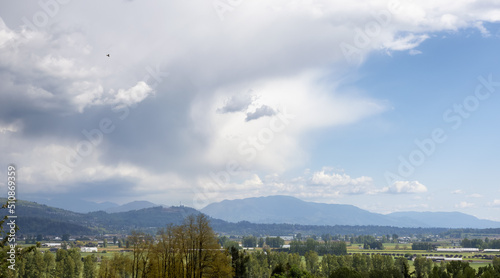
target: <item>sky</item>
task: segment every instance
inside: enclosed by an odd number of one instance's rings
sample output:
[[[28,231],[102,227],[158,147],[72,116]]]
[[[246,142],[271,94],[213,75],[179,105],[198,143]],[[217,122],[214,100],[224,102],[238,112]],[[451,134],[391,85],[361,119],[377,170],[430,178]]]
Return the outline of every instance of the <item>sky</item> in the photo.
[[[184,204],[198,209],[220,200],[275,195],[290,195],[307,201],[353,205],[378,213],[402,211],[457,211],[500,222],[500,129],[500,23],[500,1],[337,1],[305,0],[126,1],[122,0],[101,1],[41,0],[35,6],[30,0],[0,1],[0,166],[0,195],[7,196],[7,166],[13,164],[17,167],[18,199],[60,198],[119,203],[141,200],[168,205]]]

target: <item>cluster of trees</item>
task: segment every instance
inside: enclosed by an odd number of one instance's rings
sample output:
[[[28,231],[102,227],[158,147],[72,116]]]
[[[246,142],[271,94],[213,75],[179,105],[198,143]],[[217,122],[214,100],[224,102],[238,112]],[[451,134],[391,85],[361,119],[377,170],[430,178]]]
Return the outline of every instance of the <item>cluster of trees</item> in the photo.
[[[366,249],[375,249],[382,250],[384,249],[383,244],[384,241],[387,241],[387,237],[383,235],[383,240],[381,241],[378,240],[374,237],[370,235],[359,235],[361,236],[353,237],[351,239],[351,243],[363,244],[363,248]],[[394,233],[393,238],[393,239],[397,240],[398,236]]]
[[[242,246],[247,248],[262,247],[281,248],[284,244],[284,239],[277,237],[268,237],[264,238],[262,237],[258,238],[254,236],[244,236],[242,239]],[[228,249],[234,247],[240,249],[238,242],[232,240],[226,236],[224,236],[219,238],[219,242],[224,248]]]
[[[134,232],[128,239],[133,250],[133,254],[131,257],[131,262],[123,266],[129,269],[117,269],[114,271],[129,271],[132,278],[149,277],[232,277],[233,271],[231,264],[231,257],[227,250],[222,249],[218,242],[218,239],[209,224],[208,218],[201,213],[196,216],[188,216],[182,225],[168,227],[159,231],[156,237],[147,234]]]
[[[432,250],[434,249],[434,245],[432,243],[426,242],[416,242],[412,243],[412,250]]]
[[[157,236],[142,233],[134,232],[127,239],[133,249],[132,254],[115,253],[111,259],[102,258],[99,268],[97,268],[97,257],[91,254],[82,260],[79,249],[75,248],[69,250],[59,249],[55,255],[50,252],[41,253],[34,247],[21,250],[17,249],[15,271],[8,269],[6,265],[9,246],[2,242],[0,277],[12,278],[52,277],[71,278],[75,277],[92,278],[96,277],[103,278],[110,278],[177,277],[190,277],[194,278],[211,277],[233,277],[232,258],[228,251],[221,248],[215,234],[209,225],[208,218],[204,215],[200,215],[187,217],[184,224],[177,226],[170,226],[159,231]]]
[[[79,249],[75,248],[69,250],[59,249],[55,255],[51,252],[46,252],[42,254],[38,249],[34,248],[25,253],[19,252],[16,261],[15,271],[3,267],[0,271],[0,277],[13,277],[23,278],[46,277],[54,277],[71,278],[75,277],[92,278],[97,277],[97,257],[93,254],[86,257],[82,260]]]
[[[489,240],[487,237],[484,241],[481,239],[472,239],[470,240],[466,238],[461,241],[461,246],[465,248],[470,248],[491,249],[500,249],[500,239]]]
[[[394,258],[391,256],[385,256],[378,254],[367,255],[359,254],[338,256],[334,255],[325,255],[319,264],[316,252],[308,252],[305,256],[305,264],[297,263],[293,258],[294,255],[290,254],[289,260],[276,262],[275,265],[270,265],[271,270],[271,277],[277,278],[296,277],[304,277],[311,278],[316,277],[339,278],[479,278],[495,278],[500,277],[500,258],[495,259],[492,266],[480,267],[478,271],[471,267],[468,262],[458,261],[453,261],[446,263],[442,262],[438,264],[429,259],[422,257],[417,257],[414,261],[414,271],[410,271],[410,267],[407,259],[403,257]],[[240,276],[243,277],[270,277],[263,275],[258,276]]]
[[[294,240],[290,243],[290,253],[297,253],[302,256],[309,252],[313,251],[317,253],[321,256],[328,254],[342,255],[347,254],[347,249],[345,241],[327,241],[323,243],[317,241],[312,238],[308,238],[308,239],[304,241]]]
[[[245,247],[256,247],[258,242],[258,241],[257,237],[253,236],[246,236],[242,238],[242,246]]]
[[[395,258],[378,254],[367,255],[363,254],[345,255],[340,256],[325,254],[320,262],[317,252],[311,251],[306,252],[303,262],[297,253],[293,253],[258,251],[247,254],[243,251],[235,252],[239,255],[238,266],[234,277],[269,277],[276,278],[299,277],[312,278],[316,277],[335,278],[473,278],[484,277],[493,278],[500,277],[500,258],[495,259],[492,266],[482,267],[477,271],[466,262],[458,261],[435,263],[431,260],[423,257],[417,257],[414,261],[414,271],[410,271],[410,265],[405,257]]]
[[[284,244],[284,239],[283,239],[279,237],[266,237],[265,240],[265,244],[272,248],[281,248]]]
[[[393,235],[406,236],[425,234],[426,235],[437,235],[451,230],[447,228],[404,228],[388,226],[352,226],[344,225],[328,226],[288,224],[263,224],[251,223],[247,221],[241,221],[237,223],[231,223],[223,221],[213,221],[212,224],[214,230],[223,232],[227,234],[250,235],[260,236],[271,235],[282,235],[295,234],[299,230],[302,234],[315,235],[322,238],[325,235],[330,235],[332,240],[341,240],[348,241],[355,236],[371,234],[386,235],[386,242],[395,241]]]

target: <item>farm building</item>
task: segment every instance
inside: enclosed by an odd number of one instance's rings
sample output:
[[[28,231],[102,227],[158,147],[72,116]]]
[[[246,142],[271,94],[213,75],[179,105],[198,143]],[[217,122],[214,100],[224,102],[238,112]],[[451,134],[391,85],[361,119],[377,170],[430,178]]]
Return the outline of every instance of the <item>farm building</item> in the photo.
[[[500,249],[484,249],[483,252],[500,252]]]
[[[98,251],[97,247],[81,247],[81,252],[98,252]]]
[[[425,258],[430,259],[435,262],[446,261],[460,261],[463,259],[461,258],[447,258],[443,256],[428,256]]]
[[[439,252],[479,252],[479,249],[477,248],[437,248],[436,251]]]
[[[61,243],[43,243],[42,246],[45,247],[61,247]]]

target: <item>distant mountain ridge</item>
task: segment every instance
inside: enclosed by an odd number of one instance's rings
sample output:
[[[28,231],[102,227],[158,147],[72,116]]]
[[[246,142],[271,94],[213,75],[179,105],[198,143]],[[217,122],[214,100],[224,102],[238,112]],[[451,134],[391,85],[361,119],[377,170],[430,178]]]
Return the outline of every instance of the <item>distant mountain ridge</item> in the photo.
[[[146,208],[156,207],[161,206],[150,202],[148,201],[133,201],[116,207],[112,207],[104,210],[108,213],[112,213],[125,212],[134,210],[138,210]]]
[[[428,227],[458,228],[468,228],[470,227],[465,227],[462,225],[473,225],[473,228],[483,229],[486,228],[500,228],[500,222],[497,222],[489,220],[479,219],[473,216],[466,214],[458,212],[394,212],[387,215],[391,217],[397,219],[402,219],[414,221],[420,223],[424,223]]]
[[[86,213],[100,211],[105,211],[109,213],[114,213],[130,211],[159,206],[161,206],[148,201],[135,201],[131,202],[121,205],[111,202],[104,202],[100,203],[82,200],[81,199],[59,198],[52,199],[40,198],[29,198],[29,200],[37,203],[46,205],[52,207],[67,210],[74,212],[81,213]]]
[[[282,223],[306,225],[366,225],[408,227],[432,227],[455,228],[500,228],[500,222],[479,219],[473,216],[457,212],[422,213],[416,212],[399,212],[386,215],[370,212],[351,205],[328,204],[308,202],[289,196],[279,196],[258,197],[234,200],[226,200],[206,206],[201,211],[209,216],[231,222],[247,221],[255,223]]]
[[[53,198],[53,199],[32,197],[27,199],[27,201],[30,201],[56,208],[67,210],[74,212],[81,213],[89,213],[87,212],[106,210],[116,207],[119,207],[119,205],[115,203],[111,202],[104,202],[100,203],[88,201],[83,200],[74,198]]]
[[[30,235],[55,235],[60,236],[64,234],[77,235],[95,235],[105,233],[113,233],[126,234],[134,230],[144,231],[155,234],[160,228],[164,228],[169,225],[178,225],[184,222],[186,217],[190,215],[196,215],[202,212],[186,206],[159,207],[159,206],[124,212],[110,213],[100,211],[83,214],[26,201],[18,200],[16,206],[17,223],[20,227],[19,234]],[[375,235],[397,234],[401,235],[424,234],[436,234],[445,233],[454,231],[447,228],[404,228],[393,226],[364,225],[360,226],[336,225],[332,226],[326,225],[273,224],[258,224],[245,221],[233,223],[214,218],[210,218],[211,225],[217,233],[224,235],[248,235],[267,236],[292,235],[297,233],[321,235],[327,233],[333,234],[364,235],[368,234]],[[500,234],[500,228],[468,231],[473,233]],[[0,217],[8,213],[7,209],[0,209]],[[6,199],[0,197],[0,203],[6,203]]]

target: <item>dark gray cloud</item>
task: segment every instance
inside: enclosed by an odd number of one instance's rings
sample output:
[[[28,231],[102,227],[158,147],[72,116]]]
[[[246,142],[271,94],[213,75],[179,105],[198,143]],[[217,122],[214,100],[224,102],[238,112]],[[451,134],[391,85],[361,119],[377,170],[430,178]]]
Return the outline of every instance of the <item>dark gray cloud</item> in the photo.
[[[226,101],[223,107],[217,109],[218,114],[219,113],[224,113],[243,112],[247,110],[249,106],[253,103],[255,97],[249,92],[241,94],[235,95],[226,100]]]
[[[262,117],[268,116],[272,116],[276,114],[276,111],[272,108],[266,105],[264,105],[254,110],[256,111],[247,113],[247,115],[245,119],[245,121],[249,121],[258,119]]]

